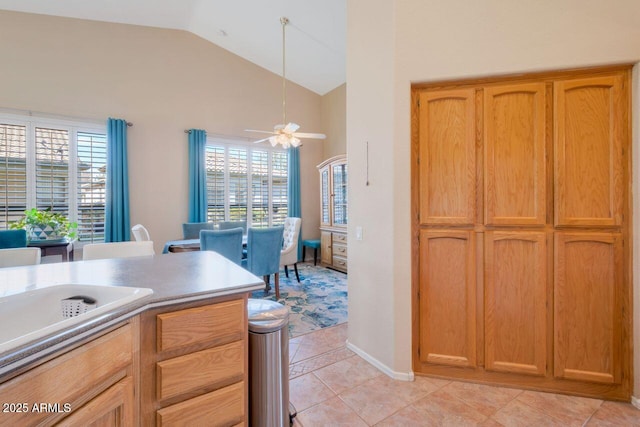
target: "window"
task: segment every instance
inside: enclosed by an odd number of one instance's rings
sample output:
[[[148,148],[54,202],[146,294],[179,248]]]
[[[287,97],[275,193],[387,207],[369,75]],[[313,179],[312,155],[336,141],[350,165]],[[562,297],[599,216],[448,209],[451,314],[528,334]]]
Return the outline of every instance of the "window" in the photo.
[[[216,223],[223,221],[247,221],[251,227],[265,227],[283,224],[287,214],[287,183],[288,159],[287,152],[281,149],[244,145],[231,141],[208,138],[206,152],[208,215],[208,221]]]
[[[104,126],[88,123],[81,123],[50,119],[7,115],[0,115],[0,229],[7,229],[10,223],[21,218],[25,209],[32,208],[49,209],[67,216],[78,223],[78,239],[83,242],[104,241],[106,157],[106,131]]]

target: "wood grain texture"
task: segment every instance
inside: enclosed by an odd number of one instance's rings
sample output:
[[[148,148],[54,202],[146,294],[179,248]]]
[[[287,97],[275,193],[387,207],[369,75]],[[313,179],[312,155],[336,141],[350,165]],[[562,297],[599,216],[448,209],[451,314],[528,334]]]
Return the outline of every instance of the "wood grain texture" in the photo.
[[[420,313],[421,317],[420,332],[420,347],[421,361],[425,362],[470,367],[476,364],[476,326],[475,241],[473,232],[449,230],[445,231],[425,231],[420,232]]]
[[[157,364],[157,396],[158,400],[168,399],[201,389],[214,389],[222,383],[242,381],[244,374],[244,344],[241,340],[226,345],[204,350],[163,361]]]
[[[620,233],[575,232],[573,233],[556,233],[555,240],[554,337],[555,353],[554,372],[556,377],[587,381],[619,384],[621,380],[621,305],[623,288],[622,275],[622,245]]]
[[[175,350],[184,347],[195,344],[214,341],[225,342],[242,339],[246,326],[243,322],[244,302],[239,299],[218,304],[199,307],[173,312],[159,314],[157,320],[157,332],[158,338],[157,343],[159,352]]]
[[[546,299],[547,259],[546,236],[545,232],[495,231],[486,233],[485,266],[485,309],[486,369],[498,371],[537,375],[544,375],[546,367],[546,327],[547,303]]]
[[[329,265],[332,263],[332,233],[328,231],[321,231],[321,253],[320,260],[322,264]]]
[[[196,425],[204,425],[214,427],[235,425],[244,421],[244,407],[246,406],[245,397],[242,384],[238,383],[210,393],[161,409],[157,413],[157,426],[161,427],[166,426],[178,427],[183,426],[188,427]]]
[[[420,121],[421,125],[419,157],[420,203],[420,221],[424,224],[473,224],[475,220],[475,182],[476,164],[475,141],[475,90],[468,89],[439,92],[424,92],[420,94]]]
[[[624,134],[624,112],[628,96],[623,89],[623,79],[621,75],[576,79],[556,82],[554,87],[555,101],[555,226],[618,226],[622,224],[624,163],[623,158]]]
[[[485,174],[485,189],[484,193],[485,223],[491,225],[545,225],[546,198],[545,143],[545,83],[530,83],[488,87],[484,90]]]

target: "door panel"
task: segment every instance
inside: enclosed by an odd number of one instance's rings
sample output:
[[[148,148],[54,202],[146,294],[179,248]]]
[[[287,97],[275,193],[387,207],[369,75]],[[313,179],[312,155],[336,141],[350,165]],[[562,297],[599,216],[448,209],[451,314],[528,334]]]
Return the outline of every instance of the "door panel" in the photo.
[[[575,233],[557,233],[555,239],[554,339],[555,353],[555,377],[606,383],[620,383],[622,308],[622,246],[620,234],[614,233],[577,232]]]
[[[556,119],[555,120],[555,225],[608,226],[620,225],[622,221],[623,190],[624,168],[622,150],[625,129],[625,107],[628,102],[624,93],[621,75],[571,80],[556,82],[554,86]]]
[[[475,240],[473,232],[463,231],[435,231],[421,230],[420,235],[420,254],[421,258],[420,279],[420,353],[422,362],[472,367],[476,364],[475,260]]]
[[[473,224],[475,219],[475,176],[476,170],[475,147],[475,90],[454,90],[456,91],[424,92],[420,94],[420,128],[419,151],[420,203],[420,222],[424,224]]]
[[[545,145],[545,83],[532,83],[490,87],[485,89],[484,125],[485,137],[485,223],[493,225],[543,225],[545,221]]]
[[[546,258],[546,234],[542,232],[486,232],[485,237],[485,326],[486,366],[487,370],[538,375],[544,375],[546,367],[546,284],[547,279]]]

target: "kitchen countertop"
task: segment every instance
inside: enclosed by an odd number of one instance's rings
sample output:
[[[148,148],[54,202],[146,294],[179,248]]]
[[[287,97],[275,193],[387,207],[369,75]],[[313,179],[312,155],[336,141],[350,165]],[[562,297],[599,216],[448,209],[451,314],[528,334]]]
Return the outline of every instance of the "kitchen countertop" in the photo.
[[[264,281],[213,251],[197,251],[145,257],[69,262],[0,269],[0,297],[51,286],[65,284],[124,286],[153,289],[153,294],[144,298],[68,329],[0,354],[0,380],[3,375],[44,357],[150,308],[166,305],[212,298],[227,295],[244,293],[264,288]]]

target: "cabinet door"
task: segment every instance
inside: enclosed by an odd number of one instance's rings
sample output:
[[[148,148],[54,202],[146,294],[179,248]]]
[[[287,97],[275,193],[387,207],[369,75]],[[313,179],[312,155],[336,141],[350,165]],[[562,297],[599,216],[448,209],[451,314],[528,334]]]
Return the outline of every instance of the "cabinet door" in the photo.
[[[333,256],[332,251],[332,233],[325,231],[321,231],[321,263],[331,265]]]
[[[331,226],[331,219],[330,215],[331,213],[330,182],[329,167],[326,167],[320,170],[320,183],[321,205],[321,215],[320,222],[321,226]]]
[[[470,89],[420,93],[420,121],[419,148],[420,222],[424,224],[473,224],[475,220],[475,181],[476,167],[475,144],[475,91]]]
[[[545,184],[546,180],[545,167],[545,122],[545,83],[533,83],[490,87],[484,90],[485,172],[485,223],[492,225],[542,225],[546,222],[545,211]]]
[[[486,366],[488,370],[539,375],[544,375],[546,367],[546,297],[547,267],[546,234],[542,232],[496,232],[485,233],[485,326]]]
[[[620,383],[623,306],[622,250],[621,235],[616,233],[579,232],[574,233],[557,233],[555,239],[554,337],[554,369],[556,377],[604,383]]]
[[[420,285],[419,296],[420,326],[419,349],[421,362],[458,366],[472,367],[476,365],[476,305],[475,256],[475,234],[470,231],[438,231],[420,230],[420,270],[419,275]]]
[[[347,163],[339,163],[332,166],[332,184],[333,212],[332,217],[334,226],[347,226]]]
[[[561,81],[554,84],[555,108],[555,225],[608,226],[620,225],[622,221],[624,168],[622,151],[625,137],[626,109],[628,103],[623,76],[609,76]]]
[[[135,402],[133,380],[131,377],[127,377],[111,387],[71,414],[58,424],[60,426],[83,426],[102,427],[131,426],[135,424],[134,419]]]

